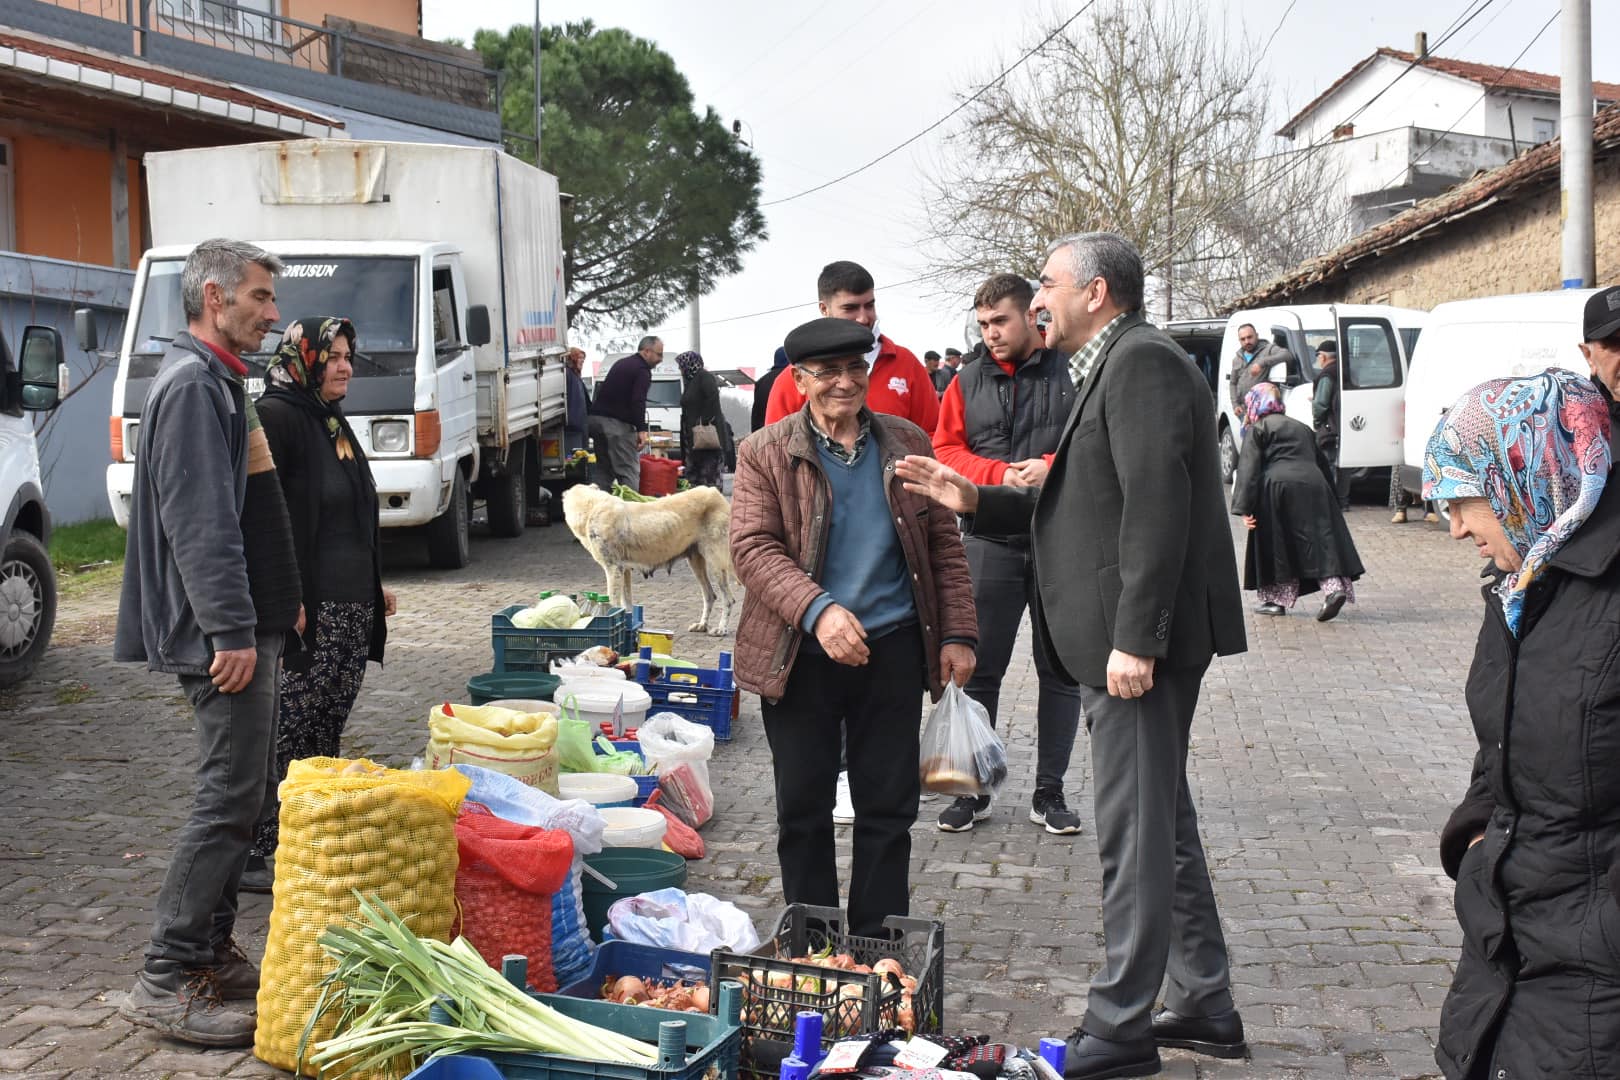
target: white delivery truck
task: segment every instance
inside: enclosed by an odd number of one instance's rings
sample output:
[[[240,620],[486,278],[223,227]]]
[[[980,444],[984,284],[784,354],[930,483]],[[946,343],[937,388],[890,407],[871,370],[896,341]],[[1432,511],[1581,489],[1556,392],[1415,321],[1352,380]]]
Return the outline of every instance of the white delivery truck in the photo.
[[[1445,303],[1434,308],[1412,362],[1405,402],[1404,464],[1400,471],[1401,486],[1413,494],[1421,493],[1421,470],[1428,440],[1446,411],[1469,389],[1489,379],[1519,377],[1559,366],[1586,376],[1591,371],[1578,346],[1581,342],[1584,305],[1595,289],[1576,289],[1478,298]]]
[[[485,501],[492,533],[518,536],[541,484],[562,480],[566,311],[557,180],[493,148],[337,140],[305,140],[151,153],[145,159],[154,246],[139,264],[113,391],[107,488],[114,517],[126,524],[142,402],[167,345],[186,322],[181,301],[181,269],[193,245],[216,235],[249,240],[281,257],[286,266],[275,287],[282,321],[338,313],[353,320],[358,334],[353,377],[343,405],[376,477],[382,526],[423,530],[431,565],[455,569],[469,560],[468,531],[475,497]],[[244,358],[260,378],[280,338],[271,333],[261,354]]]
[[[1340,467],[1353,470],[1396,467],[1402,461],[1402,408],[1408,364],[1414,346],[1428,319],[1428,312],[1380,305],[1333,304],[1280,306],[1235,311],[1226,322],[1216,377],[1216,393],[1220,411],[1217,424],[1223,479],[1230,483],[1236,468],[1242,426],[1234,411],[1228,378],[1238,347],[1238,329],[1252,323],[1261,339],[1272,341],[1290,352],[1290,359],[1265,375],[1283,387],[1287,414],[1311,427],[1316,350],[1325,339],[1337,341],[1341,400]]]

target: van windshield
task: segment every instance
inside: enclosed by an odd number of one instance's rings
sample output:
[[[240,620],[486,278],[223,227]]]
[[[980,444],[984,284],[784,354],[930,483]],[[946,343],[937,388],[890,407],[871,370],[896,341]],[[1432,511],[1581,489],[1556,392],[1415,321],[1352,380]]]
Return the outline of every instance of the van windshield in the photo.
[[[682,390],[682,382],[678,379],[662,379],[654,378],[650,384],[646,401],[648,406],[659,407],[679,407]]]
[[[276,281],[276,305],[281,314],[279,328],[301,317],[332,314],[344,315],[354,322],[358,337],[354,376],[413,376],[416,363],[416,259],[408,257],[358,257],[334,256],[289,258]],[[169,259],[150,262],[129,363],[128,378],[149,378],[155,375],[162,356],[176,332],[186,327],[181,291],[182,259]],[[262,375],[280,341],[279,329],[266,336],[261,352],[242,357],[256,375]]]

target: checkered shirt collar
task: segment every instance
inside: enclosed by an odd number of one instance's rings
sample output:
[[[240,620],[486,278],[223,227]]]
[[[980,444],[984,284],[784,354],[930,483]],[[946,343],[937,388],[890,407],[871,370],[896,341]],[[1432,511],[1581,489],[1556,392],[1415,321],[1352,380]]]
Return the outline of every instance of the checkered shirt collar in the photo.
[[[1070,361],[1070,373],[1073,384],[1077,390],[1081,387],[1095,364],[1130,313],[1122,312],[1107,324],[1075,353]]]

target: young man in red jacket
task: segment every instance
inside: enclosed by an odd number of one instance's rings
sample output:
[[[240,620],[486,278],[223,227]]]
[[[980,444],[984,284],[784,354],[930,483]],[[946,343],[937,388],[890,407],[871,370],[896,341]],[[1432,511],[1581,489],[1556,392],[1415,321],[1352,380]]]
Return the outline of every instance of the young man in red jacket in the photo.
[[[937,458],[978,485],[1041,486],[1074,400],[1066,353],[1044,346],[1028,310],[1034,291],[1029,282],[1015,274],[997,274],[977,289],[973,303],[986,352],[960,368],[945,389],[933,441]],[[979,630],[979,666],[964,690],[988,711],[992,725],[996,723],[1000,689],[1026,606],[1032,606],[1035,574],[1027,536],[1000,540],[968,535],[965,540],[973,582]],[[1038,679],[1036,779],[1029,818],[1052,834],[1068,835],[1080,832],[1080,817],[1066,806],[1063,785],[1081,713],[1079,689],[1052,671],[1039,637],[1033,650]],[[965,832],[990,814],[990,798],[957,797],[937,818],[940,830]],[[1035,620],[1034,633],[1042,634],[1041,620]]]
[[[900,346],[876,330],[875,286],[871,274],[852,261],[837,261],[824,266],[816,282],[821,315],[853,321],[873,331],[877,338],[873,352],[866,357],[870,369],[867,407],[873,411],[905,418],[932,435],[938,415],[938,398],[926,369],[911,351]],[[806,401],[792,379],[777,379],[772,387],[765,418],[767,425],[799,411]]]

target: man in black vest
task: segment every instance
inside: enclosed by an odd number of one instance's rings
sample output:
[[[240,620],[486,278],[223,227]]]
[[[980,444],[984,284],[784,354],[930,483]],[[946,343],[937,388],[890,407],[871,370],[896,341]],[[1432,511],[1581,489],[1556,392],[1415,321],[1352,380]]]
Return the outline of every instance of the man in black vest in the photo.
[[[1029,282],[1016,274],[998,274],[984,281],[974,296],[975,314],[988,354],[963,366],[945,390],[933,441],[938,459],[978,484],[1035,487],[1043,481],[1074,397],[1066,353],[1043,346],[1028,309],[1035,292]],[[998,539],[970,536],[965,539],[979,620],[980,665],[964,690],[987,709],[992,725],[996,723],[1000,689],[1026,607],[1033,604],[1035,577],[1027,535]],[[1038,757],[1030,820],[1057,835],[1080,832],[1080,817],[1066,806],[1063,787],[1081,711],[1079,689],[1051,669],[1039,620],[1035,621],[1034,657],[1039,683],[1037,714]],[[938,816],[938,828],[951,832],[967,831],[990,814],[990,797],[959,797]]]

